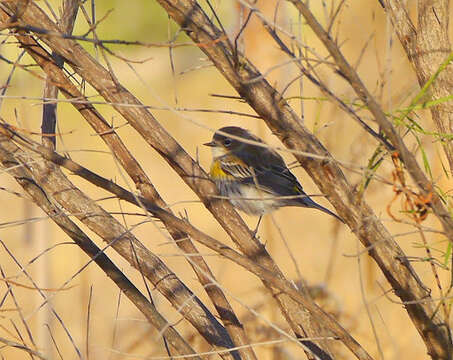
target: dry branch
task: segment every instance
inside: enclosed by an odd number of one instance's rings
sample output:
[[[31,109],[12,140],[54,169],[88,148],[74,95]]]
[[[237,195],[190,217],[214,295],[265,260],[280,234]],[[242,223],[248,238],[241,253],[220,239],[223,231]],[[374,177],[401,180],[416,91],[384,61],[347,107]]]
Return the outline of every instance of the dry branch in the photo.
[[[129,262],[132,266],[138,270],[167,298],[183,317],[189,321],[208,342],[218,350],[226,350],[233,347],[230,337],[223,327],[202,303],[157,256],[153,254],[137,239],[115,219],[93,201],[87,197],[68,180],[62,172],[49,168],[45,162],[36,162],[31,170],[35,181],[39,184],[49,197],[57,201],[59,205],[75,216]],[[30,159],[28,154],[16,152],[15,156],[23,163],[27,163]],[[221,353],[225,359],[237,358],[236,352],[230,353]]]
[[[205,205],[247,256],[256,261],[265,268],[271,270],[283,278],[282,274],[265,249],[252,235],[250,231],[228,201],[213,198],[218,193],[214,184],[207,180],[207,175],[199,166],[160,125],[156,120],[141,104],[134,96],[112,78],[111,74],[101,66],[75,41],[55,36],[49,36],[41,32],[38,36],[54,51],[63,56],[66,62],[84,79],[89,83],[109,102],[116,104],[134,104],[138,107],[129,107],[113,106],[122,115],[153,148],[157,150],[190,187],[195,191]],[[279,304],[285,317],[298,337],[305,333],[311,337],[322,337],[323,333],[319,328],[316,320],[286,295],[271,289]],[[35,3],[31,3],[17,18],[20,26],[29,26],[46,30],[52,33],[58,33],[58,28]],[[308,341],[304,343],[321,354],[328,354],[328,343],[323,341],[321,346]],[[11,15],[15,10],[10,7]],[[211,39],[205,44],[211,44]]]
[[[437,312],[429,294],[421,283],[402,251],[376,217],[369,207],[347,181],[340,169],[334,161],[326,161],[295,154],[298,160],[353,230],[381,269],[396,293],[406,305],[408,313],[423,338],[431,356],[436,359],[449,359],[451,341],[444,327],[444,321]],[[197,4],[188,0],[158,0],[170,15],[204,51],[214,64],[238,92],[262,118],[288,148],[329,158],[329,154],[319,141],[304,127],[297,116],[276,90],[272,88],[252,64],[232,47],[224,33],[215,27]],[[264,249],[250,234],[242,221],[227,202],[211,198],[216,194],[215,186],[204,179],[206,175],[197,165],[144,108],[125,108],[115,107],[141,135],[159,152],[198,195],[247,256],[265,268],[281,276],[277,268]],[[432,193],[433,189],[418,165],[361,81],[342,56],[335,44],[319,25],[302,2],[292,1],[304,15],[331,53],[341,70],[373,114],[377,123],[382,126],[391,142],[396,148],[418,186],[426,193]],[[79,75],[92,84],[106,100],[115,103],[140,104],[134,97],[112,79],[109,74],[73,41],[41,32],[39,36],[42,41],[65,58]],[[297,335],[301,326],[317,335],[319,330],[311,327],[300,307],[286,295],[272,289],[285,315]],[[30,26],[44,28],[53,33],[59,32],[56,26],[32,3],[18,14],[17,19],[22,27]],[[452,220],[436,197],[432,208],[440,220],[448,237],[453,240]],[[358,345],[352,342],[347,344],[360,359],[369,357]],[[304,299],[306,308],[319,317],[308,299]],[[272,287],[272,282],[263,274],[267,286]],[[261,79],[251,83],[250,79]],[[185,228],[188,234],[193,230]],[[286,287],[287,294],[293,294]]]
[[[103,140],[124,169],[133,181],[143,197],[163,208],[169,208],[159,194],[142,168],[126,147],[114,129],[89,102],[71,81],[67,78],[57,62],[30,36],[15,35],[22,45],[46,73],[51,84],[59,89],[69,99],[76,99],[80,102],[73,102],[74,106]],[[192,256],[199,252],[187,235],[175,230],[164,223],[176,245],[186,253],[191,255],[191,261],[189,262],[197,276],[216,308],[223,323],[231,337],[236,348],[249,343],[249,342],[241,324],[230,304],[220,288],[211,284],[215,278],[204,259],[200,256]],[[252,348],[246,347],[239,350],[244,359],[255,359],[256,357]]]
[[[338,67],[358,96],[364,103],[373,116],[375,121],[381,128],[384,133],[395,148],[414,181],[421,191],[424,196],[432,196],[432,202],[431,206],[434,213],[442,224],[446,235],[449,240],[453,243],[453,218],[445,208],[442,201],[435,191],[434,186],[427,178],[425,174],[421,169],[414,156],[404,143],[402,138],[392,124],[388,119],[379,105],[365,86],[356,72],[349,64],[330,35],[325,31],[305,4],[300,0],[288,0],[301,12],[308,24],[323,43],[330,54],[335,60]]]
[[[114,194],[119,198],[129,202],[138,206],[143,206],[154,216],[178,230],[187,234],[193,239],[246,269],[279,291],[286,294],[299,304],[303,306],[318,319],[323,322],[336,338],[343,342],[360,359],[371,359],[355,340],[338,324],[332,316],[326,313],[310,300],[305,298],[302,293],[298,291],[294,288],[293,284],[277,276],[272,272],[259,266],[253,261],[244,256],[218,241],[201,232],[189,223],[176,217],[172,214],[144,198],[138,198],[133,194],[108,180],[90,171],[71,160],[59,155],[53,151],[14,132],[6,126],[2,126],[0,130],[6,137],[11,138],[20,145],[29,149],[41,155],[47,160],[64,167],[90,182]]]
[[[31,357],[35,356],[40,359],[45,360],[49,359],[39,352],[29,348],[24,345],[7,339],[2,337],[0,337],[0,342],[4,344],[4,346],[8,347],[12,347],[23,350],[28,353]]]
[[[67,215],[63,213],[59,207],[51,202],[46,194],[40,186],[35,181],[26,164],[22,164],[13,156],[20,151],[5,135],[0,135],[0,161],[5,169],[10,173],[31,197],[36,205],[38,206],[92,259],[117,285],[124,293],[137,307],[151,324],[168,340],[174,350],[180,355],[194,355],[195,351],[187,344],[181,336],[159,313],[149,300],[138,290],[107,256],[104,252],[93,243],[74,222],[71,221]],[[49,171],[56,171],[55,165],[48,163]],[[200,359],[195,356],[194,359]]]
[[[385,10],[389,15],[396,32],[409,60],[414,67],[420,87],[423,87],[438,70],[440,66],[452,52],[451,46],[448,36],[450,15],[449,10],[449,0],[418,0],[418,24],[417,29],[409,17],[407,5],[400,1],[388,0],[385,3]],[[443,139],[442,144],[448,160],[451,174],[453,174],[453,142],[443,138],[444,135],[453,133],[453,101],[441,103],[430,108],[433,120],[440,134],[439,138]],[[453,65],[451,64],[438,74],[437,78],[428,89],[428,93],[433,100],[451,95],[453,87]]]
[[[444,324],[447,319],[442,319],[436,310],[436,306],[429,300],[430,294],[422,284],[400,248],[369,207],[347,181],[340,168],[332,161],[322,161],[318,159],[301,156],[296,153],[295,157],[306,170],[340,215],[357,235],[362,243],[366,247],[397,294],[403,302],[408,302],[406,309],[414,324],[424,340],[429,352],[433,358],[450,359],[451,340]],[[212,46],[201,46],[202,50],[236,90],[263,119],[275,135],[290,149],[326,156],[330,156],[320,142],[304,127],[299,118],[276,90],[270,86],[255,67],[241,54],[235,57],[236,52],[226,39],[226,35],[216,28],[198,5],[191,1],[159,0],[159,2],[171,16],[187,33],[196,43],[205,44],[211,42]],[[365,88],[355,72],[350,67],[328,35],[319,25],[302,2],[294,1],[303,14],[309,24],[325,43],[340,68],[363,101],[368,105],[376,120],[383,128],[390,141],[396,147],[412,176],[425,195],[433,193],[433,188],[404,144],[375,101]],[[453,240],[453,221],[436,195],[432,208],[443,225],[446,235]],[[262,78],[262,80],[250,83],[251,79]]]
[[[45,103],[43,106],[43,116],[41,129],[43,134],[42,142],[48,146],[55,148],[56,146],[56,126],[57,120],[56,113],[57,103]],[[78,0],[65,0],[63,3],[63,13],[60,22],[60,27],[63,34],[70,34],[72,33],[78,10]],[[56,99],[58,96],[58,87],[53,84],[51,79],[48,75],[44,85],[43,98],[52,98]],[[61,69],[63,66],[63,59],[58,54],[54,53],[52,56],[56,65]]]

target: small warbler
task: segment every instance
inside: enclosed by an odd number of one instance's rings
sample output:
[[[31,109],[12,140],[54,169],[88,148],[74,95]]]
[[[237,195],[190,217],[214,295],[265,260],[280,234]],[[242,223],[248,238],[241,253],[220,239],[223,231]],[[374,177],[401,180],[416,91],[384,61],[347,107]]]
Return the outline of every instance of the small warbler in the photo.
[[[243,128],[231,126],[218,129],[211,141],[203,145],[211,147],[213,159],[210,170],[210,176],[215,182],[222,196],[227,197],[234,207],[248,214],[261,216],[264,214],[285,206],[295,206],[313,208],[320,210],[344,222],[339,216],[315,202],[304,192],[302,187],[296,178],[287,167],[283,159],[277,152],[265,145],[262,140]]]

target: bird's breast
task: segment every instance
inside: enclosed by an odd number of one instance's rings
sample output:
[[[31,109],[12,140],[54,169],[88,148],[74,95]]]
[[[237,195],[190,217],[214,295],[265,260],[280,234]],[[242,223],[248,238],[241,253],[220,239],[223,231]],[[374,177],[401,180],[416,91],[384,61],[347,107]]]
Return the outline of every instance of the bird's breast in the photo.
[[[224,196],[228,198],[234,207],[250,215],[261,215],[275,210],[278,206],[273,196],[257,188],[253,185],[246,185],[238,181],[226,181],[218,180],[216,182],[222,196]]]

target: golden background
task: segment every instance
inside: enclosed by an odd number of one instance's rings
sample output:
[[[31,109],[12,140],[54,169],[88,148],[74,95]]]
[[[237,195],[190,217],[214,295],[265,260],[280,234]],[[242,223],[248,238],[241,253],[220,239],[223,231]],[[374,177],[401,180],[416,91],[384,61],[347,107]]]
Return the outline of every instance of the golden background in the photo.
[[[0,194],[1,247],[0,264],[5,276],[21,284],[32,286],[5,248],[9,250],[41,288],[56,289],[73,276],[67,290],[43,291],[50,299],[50,306],[58,313],[84,357],[88,346],[90,359],[136,359],[166,355],[162,342],[141,315],[93,263],[77,274],[89,260],[44,214],[29,201],[2,190]],[[328,299],[321,300],[374,358],[379,359],[381,350],[386,359],[427,359],[426,349],[403,307],[392,293],[382,294],[390,288],[380,271],[362,251],[357,239],[348,228],[323,213],[308,209],[284,208],[265,218],[259,237],[287,277],[297,281],[299,275],[287,251],[294,255],[300,272],[309,285],[320,285],[329,291]],[[282,146],[260,119],[211,112],[178,111],[174,108],[227,110],[254,113],[247,105],[233,99],[214,97],[210,94],[237,95],[198,48],[192,46],[173,49],[175,72],[171,70],[168,47],[113,46],[108,47],[125,58],[147,62],[130,64],[109,55],[109,59],[119,81],[147,106],[158,120],[205,169],[209,168],[210,150],[200,145],[210,140],[214,130],[222,126],[237,125],[250,129],[274,146]],[[387,111],[391,112],[408,104],[420,87],[395,35],[388,42],[393,30],[377,0],[347,1],[333,30],[350,64],[355,64],[362,79]],[[351,166],[343,168],[351,184],[360,184],[363,175],[357,168],[366,165],[377,144],[348,116],[323,98],[318,89],[304,79],[303,96],[311,98],[303,102],[305,125],[315,133],[335,158]],[[231,246],[231,241],[192,192],[174,172],[109,105],[96,105],[102,114],[118,128],[118,132],[175,213],[187,213],[193,225]],[[266,322],[271,321],[288,331],[272,299],[255,277],[199,246],[247,329],[253,342],[262,342],[279,338]],[[30,346],[17,306],[30,327],[37,349],[51,358],[59,358],[49,335],[49,328],[64,359],[76,359],[77,355],[61,325],[52,314],[37,291],[14,285],[13,289],[17,305],[9,295],[1,307],[0,336],[20,342],[12,321]],[[96,1],[98,19],[114,9],[96,28],[99,38],[163,43],[174,36],[177,28],[157,4],[143,1]],[[112,157],[108,149],[70,104],[62,101],[58,107],[58,125],[61,136],[57,140],[57,150],[90,169],[131,189],[133,185]],[[17,68],[0,110],[1,118],[21,128],[40,133],[43,80]],[[298,74],[293,63],[271,69],[287,60],[254,18],[244,33],[244,53],[280,92]],[[160,224],[148,222],[134,227],[133,233],[156,254],[214,311],[188,264],[167,237]],[[106,193],[70,174],[73,181],[130,228],[146,219],[140,209],[107,197]],[[393,196],[392,186],[373,181],[366,193],[366,199],[394,235],[414,229],[391,220],[385,208]],[[153,297],[159,310],[200,350],[209,350],[192,328],[186,324],[163,297],[153,290]],[[422,139],[436,183],[447,192],[453,185],[442,172],[440,145],[427,136]],[[271,344],[256,346],[259,359],[296,359],[305,357],[296,346],[288,342],[278,344],[279,352],[273,352]],[[343,79],[323,65],[316,69],[326,83],[342,98],[353,100],[354,94]],[[232,33],[237,29],[238,7],[235,1],[214,1],[226,30]],[[298,35],[298,16],[289,3],[279,1],[278,24]],[[395,238],[408,256],[425,257],[419,236],[413,234]],[[106,252],[140,289],[145,290],[141,276],[109,248]],[[413,266],[437,298],[438,294],[429,264],[417,262]],[[434,255],[442,262],[447,246],[443,236],[427,233]],[[308,194],[320,194],[304,170],[296,166],[293,170]],[[321,55],[326,52],[304,25],[300,36]],[[8,190],[23,192],[8,174],[1,172],[0,186]],[[2,55],[13,61],[21,51],[13,42],[2,46]],[[427,130],[434,130],[428,110],[417,111],[417,121]],[[6,359],[25,359],[25,353],[17,349],[2,348],[0,354]],[[271,20],[276,1],[262,1],[257,4]],[[392,163],[388,158],[378,172],[391,182]],[[312,1],[311,6],[323,25],[325,20],[321,2]],[[301,96],[297,80],[285,93],[286,98]],[[82,34],[88,29],[80,13],[74,35]],[[0,83],[4,84],[11,68],[3,64],[0,70]],[[444,286],[448,286],[448,271],[438,268]],[[300,100],[294,97],[290,102],[299,114],[301,110]],[[378,339],[373,334],[365,302],[368,306]],[[439,224],[430,217],[424,225],[439,228]],[[253,229],[257,218],[243,216]],[[90,325],[87,331],[87,314],[91,292]],[[317,197],[316,201],[332,209],[325,199]],[[288,153],[282,153],[289,164],[294,160]],[[84,228],[99,245],[104,246],[97,237]],[[32,60],[26,55],[20,63],[27,64]],[[87,85],[86,95],[96,95]],[[259,312],[259,318],[252,314],[249,307]],[[181,34],[176,41],[189,42]],[[360,114],[368,121],[369,115],[363,110]],[[397,214],[400,203],[396,202],[393,210]],[[345,359],[352,355],[342,348]],[[83,44],[95,55],[92,45]],[[38,68],[32,68],[36,74],[42,74]],[[4,283],[0,294],[7,292]],[[51,1],[57,10],[59,2]],[[118,212],[131,213],[123,217]],[[38,4],[46,10],[44,2]]]

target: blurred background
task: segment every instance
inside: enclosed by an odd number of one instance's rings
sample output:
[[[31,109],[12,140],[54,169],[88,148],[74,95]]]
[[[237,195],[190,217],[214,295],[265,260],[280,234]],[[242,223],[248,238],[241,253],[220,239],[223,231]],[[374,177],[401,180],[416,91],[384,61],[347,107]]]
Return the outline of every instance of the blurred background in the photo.
[[[31,345],[23,323],[28,323],[36,348],[50,358],[76,359],[75,345],[85,357],[95,359],[143,359],[166,355],[162,340],[112,282],[93,263],[78,272],[90,260],[32,202],[15,194],[23,192],[11,176],[3,172],[0,176],[0,264],[3,277],[15,281],[11,296],[5,296],[1,301],[0,336]],[[313,294],[365,348],[375,359],[426,359],[426,349],[397,297],[387,292],[389,285],[348,228],[327,215],[310,209],[285,208],[265,217],[259,232],[259,237],[287,277],[297,282],[300,274],[313,289]],[[211,152],[200,144],[210,140],[214,130],[222,126],[235,125],[247,128],[274,146],[282,146],[260,119],[216,112],[194,111],[204,109],[254,113],[246,104],[236,99],[213,95],[238,96],[196,46],[183,46],[171,49],[165,46],[107,45],[117,56],[107,56],[119,81],[146,105],[165,128],[208,171]],[[377,147],[376,141],[335,105],[325,99],[319,90],[305,79],[293,81],[298,75],[297,67],[284,56],[253,15],[239,42],[245,54],[287,99],[308,127],[321,141],[333,156],[344,164],[343,170],[351,183],[360,186],[363,180],[363,171]],[[350,63],[355,65],[363,81],[389,114],[408,105],[419,89],[415,75],[378,0],[346,1],[331,31]],[[255,347],[260,359],[303,359],[300,349],[288,342],[271,345],[264,342],[281,338],[268,321],[289,331],[272,298],[257,279],[203,247],[197,245],[221,283],[254,342],[263,344]],[[123,140],[144,168],[159,192],[175,213],[186,213],[196,227],[231,246],[235,246],[193,193],[173,171],[109,105],[98,104],[97,108],[116,128]],[[191,43],[156,2],[96,0],[97,34],[99,38],[160,43]],[[214,311],[189,266],[158,223],[144,222],[142,210],[110,198],[108,194],[70,174],[71,180],[125,224],[152,251],[156,254]],[[104,144],[69,103],[63,101],[58,104],[58,127],[57,150],[88,168],[133,190],[133,186]],[[29,67],[29,73],[18,67],[1,101],[0,116],[9,123],[36,134],[41,131],[43,74],[38,67]],[[373,180],[364,195],[366,199],[413,262],[414,267],[435,298],[439,296],[420,236],[413,233],[415,227],[392,220],[386,209],[394,195],[392,185]],[[300,38],[323,57],[326,52],[290,4],[283,1],[257,1],[256,7],[282,28]],[[443,170],[444,157],[439,143],[430,135],[419,137],[434,181],[446,193],[453,185]],[[234,39],[245,13],[237,1],[214,0],[213,5],[226,30]],[[200,337],[177,313],[161,295],[152,291],[157,306],[200,351],[209,349]],[[444,237],[433,232],[426,232],[442,284],[449,286],[448,247]],[[354,93],[344,80],[322,63],[314,69],[336,95],[354,103]],[[14,63],[23,51],[2,31],[1,55]],[[106,254],[143,290],[141,276],[109,248]],[[333,1],[312,1],[310,5],[321,23],[327,25]],[[294,166],[293,171],[309,194],[320,195],[319,191],[302,168]],[[413,118],[428,132],[435,130],[428,110],[420,110]],[[4,359],[24,359],[24,351],[4,347],[0,352]],[[393,167],[388,157],[377,172],[391,183]],[[13,67],[4,62],[0,68],[0,84],[5,85]],[[82,35],[89,29],[80,12],[73,34]],[[43,299],[24,274],[25,270],[51,301],[42,307]],[[60,1],[47,1],[38,3],[50,15],[49,5],[58,15]],[[422,164],[422,154],[414,138],[406,137],[408,144]],[[103,101],[87,84],[79,84],[92,101]],[[81,44],[104,64],[101,53],[87,42]],[[397,200],[391,208],[397,217],[408,220],[401,213],[401,203]],[[430,215],[423,225],[430,228],[441,229]],[[57,311],[74,344],[50,309]],[[257,218],[242,215],[252,229]],[[33,64],[26,54],[19,60],[22,65]],[[288,164],[295,160],[288,152],[281,152]],[[316,201],[332,209],[327,200],[316,196]],[[82,226],[101,247],[103,242]],[[67,289],[55,291],[71,278]],[[417,10],[413,7],[410,14],[415,22]],[[7,285],[2,283],[0,295],[6,293]],[[370,115],[362,110],[360,114],[367,121]],[[351,355],[344,349],[344,359]],[[83,4],[90,13],[89,2]]]

